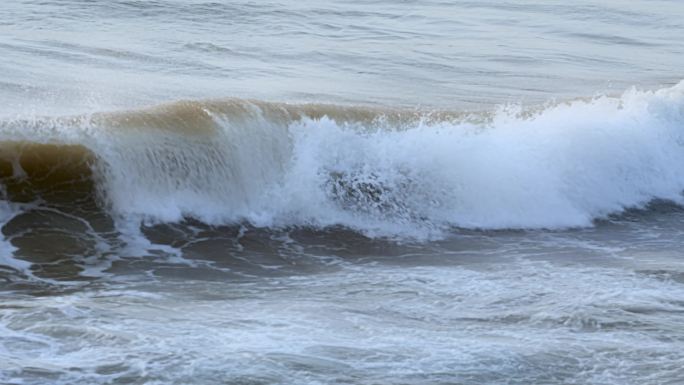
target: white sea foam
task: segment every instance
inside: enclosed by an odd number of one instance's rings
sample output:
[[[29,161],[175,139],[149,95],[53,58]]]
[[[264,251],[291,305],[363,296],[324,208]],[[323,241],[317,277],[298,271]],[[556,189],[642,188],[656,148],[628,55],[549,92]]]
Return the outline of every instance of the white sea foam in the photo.
[[[0,231],[0,268],[7,267],[24,273],[28,272],[31,265],[31,263],[14,258],[14,252],[16,249],[9,240],[5,239],[4,235]],[[9,203],[1,199],[4,195],[0,185],[0,229],[19,212],[18,210]]]
[[[116,212],[122,215],[141,215],[153,220],[174,221],[188,215],[211,223],[247,220],[259,226],[286,225],[345,225],[371,234],[390,235],[394,234],[429,235],[451,226],[494,229],[507,228],[557,228],[592,225],[592,220],[629,207],[640,206],[656,198],[681,202],[684,184],[684,98],[684,83],[654,92],[631,90],[618,97],[605,96],[551,106],[526,117],[502,107],[486,124],[418,121],[400,130],[390,126],[368,128],[367,123],[305,117],[284,123],[264,118],[256,106],[252,118],[235,123],[228,116],[213,116],[221,132],[214,137],[194,139],[173,134],[124,137],[107,151],[97,151],[107,166],[104,176],[105,192]]]
[[[453,267],[396,267],[360,265],[332,273],[244,282],[165,281],[163,285],[116,286],[56,296],[2,298],[7,308],[0,324],[0,382],[40,384],[30,376],[39,368],[57,384],[97,384],[132,378],[144,378],[147,383],[288,383],[309,384],[332,383],[392,383],[400,382],[481,384],[502,383],[513,377],[520,383],[622,384],[636,382],[663,383],[684,375],[681,364],[682,285],[621,269],[557,266],[546,263],[521,261],[515,264],[497,263],[482,271]]]
[[[510,107],[500,107],[478,123],[473,119],[424,117],[399,120],[380,111],[364,111],[347,107],[283,105],[242,101],[180,104],[130,115],[72,119],[52,122],[44,141],[53,143],[60,135],[59,124],[72,124],[64,130],[64,143],[84,145],[97,157],[96,178],[103,200],[115,216],[154,222],[174,222],[190,217],[209,223],[249,222],[257,226],[347,226],[370,235],[424,237],[438,236],[449,227],[494,229],[511,228],[559,228],[591,226],[594,220],[630,207],[642,206],[655,198],[682,202],[684,177],[684,82],[673,87],[654,91],[630,90],[618,97],[605,96],[553,105],[532,112]],[[2,128],[7,138],[12,126]],[[46,133],[36,122],[37,132]]]

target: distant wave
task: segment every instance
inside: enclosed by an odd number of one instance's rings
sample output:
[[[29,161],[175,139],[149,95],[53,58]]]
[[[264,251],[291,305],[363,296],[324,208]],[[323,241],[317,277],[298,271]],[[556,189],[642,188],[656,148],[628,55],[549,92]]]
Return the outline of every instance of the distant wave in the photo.
[[[489,113],[435,112],[308,104],[280,104],[246,100],[186,101],[141,110],[72,117],[19,119],[0,121],[0,173],[6,202],[46,199],[52,188],[65,191],[89,189],[110,216],[152,222],[173,222],[191,218],[211,224],[248,222],[256,226],[346,226],[372,236],[431,237],[450,227],[490,229],[517,228],[557,228],[591,226],[594,220],[658,198],[684,204],[684,82],[673,87],[652,91],[630,90],[617,97],[603,96],[525,110],[514,106],[503,106]]]

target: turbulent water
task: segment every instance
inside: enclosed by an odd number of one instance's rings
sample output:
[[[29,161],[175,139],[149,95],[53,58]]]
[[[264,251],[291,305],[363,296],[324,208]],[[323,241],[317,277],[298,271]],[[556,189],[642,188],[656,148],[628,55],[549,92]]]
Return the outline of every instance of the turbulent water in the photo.
[[[684,384],[684,118],[684,4],[678,1],[463,1],[265,2],[17,0],[0,3],[0,384]]]

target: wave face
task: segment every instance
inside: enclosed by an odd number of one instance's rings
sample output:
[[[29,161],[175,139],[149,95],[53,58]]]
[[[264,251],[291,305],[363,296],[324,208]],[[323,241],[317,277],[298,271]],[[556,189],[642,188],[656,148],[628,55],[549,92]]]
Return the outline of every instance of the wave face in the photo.
[[[684,81],[673,87],[654,91],[630,90],[618,97],[602,96],[529,110],[507,105],[489,113],[473,114],[409,111],[323,105],[297,105],[238,100],[175,103],[140,111],[95,114],[86,116],[5,120],[0,125],[0,166],[6,203],[48,201],[77,204],[79,199],[91,199],[113,218],[153,223],[182,221],[190,218],[210,224],[248,223],[261,227],[300,226],[345,226],[372,236],[438,237],[444,230],[453,227],[485,229],[534,228],[558,228],[591,226],[594,220],[659,198],[683,204],[684,174]]]

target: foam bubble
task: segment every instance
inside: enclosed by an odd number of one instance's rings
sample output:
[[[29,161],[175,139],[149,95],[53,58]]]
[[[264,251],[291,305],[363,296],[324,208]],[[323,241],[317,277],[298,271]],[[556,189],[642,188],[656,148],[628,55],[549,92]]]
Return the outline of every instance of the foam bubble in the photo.
[[[30,274],[31,263],[14,258],[13,254],[16,249],[9,240],[7,240],[0,232],[0,267],[8,267],[14,270]],[[6,201],[0,199],[0,229],[18,213],[18,209]],[[0,187],[0,196],[1,198],[4,194]]]

